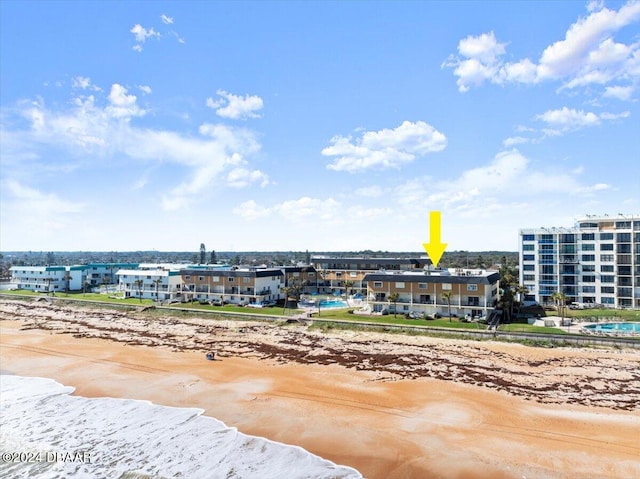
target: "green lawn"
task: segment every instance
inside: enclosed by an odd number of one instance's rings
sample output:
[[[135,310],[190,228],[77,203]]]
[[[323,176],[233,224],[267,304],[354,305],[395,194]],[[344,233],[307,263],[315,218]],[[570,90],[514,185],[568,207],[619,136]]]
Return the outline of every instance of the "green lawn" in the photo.
[[[594,309],[572,310],[566,307],[565,312],[565,316],[567,317],[588,319],[589,318],[615,318],[620,320],[635,321],[640,321],[640,311],[636,310],[621,310],[604,308]]]
[[[352,322],[360,322],[377,323],[381,325],[388,324],[412,326],[427,326],[443,328],[479,330],[486,330],[486,324],[480,324],[473,322],[464,322],[457,318],[444,318],[432,320],[418,319],[407,319],[399,313],[395,318],[393,314],[384,316],[374,315],[369,316],[352,314],[349,309],[322,309],[320,315],[313,313],[312,318],[327,320],[335,319]],[[185,309],[196,311],[222,312],[277,316],[291,316],[299,311],[289,309],[285,310],[281,307],[251,308],[231,305],[219,306],[202,305],[194,301],[194,303],[174,303],[168,308]],[[132,306],[151,306],[155,304],[154,300],[146,299],[140,300],[136,298],[118,299],[112,295],[91,293],[73,292],[67,294],[59,291],[54,297],[61,299],[77,300],[90,302],[97,301],[116,304],[124,304]],[[566,317],[581,318],[599,317],[616,318],[623,320],[635,320],[640,321],[640,311],[603,309],[575,310],[567,310]],[[567,334],[563,330],[556,328],[539,327],[526,324],[508,324],[499,326],[499,331],[510,332],[528,332],[556,334]],[[42,297],[46,294],[21,290],[3,291],[3,294],[21,296]],[[578,333],[577,325],[574,333]]]

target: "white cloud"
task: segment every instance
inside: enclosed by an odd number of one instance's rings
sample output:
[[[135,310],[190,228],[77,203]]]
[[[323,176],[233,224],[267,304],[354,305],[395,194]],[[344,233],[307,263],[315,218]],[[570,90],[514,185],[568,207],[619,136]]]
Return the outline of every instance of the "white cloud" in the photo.
[[[360,138],[354,141],[352,137],[336,136],[330,140],[331,146],[324,148],[321,152],[323,156],[336,157],[326,168],[337,171],[356,172],[372,168],[398,168],[404,164],[412,162],[418,157],[434,152],[442,151],[446,147],[447,141],[445,135],[436,130],[430,125],[422,121],[415,122],[405,121],[398,127],[394,129],[385,129],[378,131],[368,131],[363,133]]]
[[[634,90],[634,86],[610,86],[605,88],[605,91],[603,95],[605,97],[615,98],[619,100],[625,101],[630,99]]]
[[[224,90],[218,90],[217,93],[221,98],[218,100],[214,100],[210,97],[206,99],[206,106],[216,110],[217,115],[225,118],[236,119],[259,118],[260,116],[257,112],[263,108],[263,100],[259,96],[251,95],[240,96],[229,93]]]
[[[531,141],[529,138],[524,137],[520,136],[515,136],[517,137],[510,137],[503,140],[503,146],[508,148],[509,147],[519,144],[527,143]]]
[[[256,183],[260,184],[261,187],[266,187],[269,183],[269,177],[263,172],[259,170],[251,170],[244,168],[237,168],[230,171],[227,176],[227,184],[232,187],[241,188]]]
[[[134,116],[143,116],[146,112],[137,105],[137,97],[134,95],[129,95],[126,88],[116,83],[117,84],[113,84],[108,99],[110,104],[105,111],[112,116],[116,118],[128,118]]]
[[[11,235],[20,230],[22,235],[27,235],[31,232],[37,231],[38,241],[51,241],[56,236],[67,234],[69,230],[74,228],[74,222],[79,221],[87,207],[84,203],[61,198],[58,194],[44,192],[24,184],[14,179],[3,180],[2,189],[2,204],[3,226],[12,228],[13,233],[4,230],[3,235]]]
[[[206,200],[216,188],[235,187],[252,184],[265,186],[269,181],[267,174],[252,168],[247,159],[262,147],[251,130],[222,125],[204,124],[200,126],[196,135],[136,126],[134,120],[147,112],[138,106],[136,96],[129,94],[126,88],[119,84],[113,84],[108,97],[80,96],[62,109],[51,110],[46,107],[43,100],[22,102],[11,109],[3,108],[3,164],[10,165],[13,173],[4,168],[8,178],[22,171],[31,171],[34,175],[43,170],[39,167],[31,169],[28,165],[51,164],[73,161],[88,168],[99,158],[103,163],[129,167],[132,160],[148,165],[170,165],[175,169],[171,177],[174,186],[163,184],[158,186],[164,194],[162,204],[169,210]],[[146,180],[133,185],[139,189],[146,184]],[[51,150],[58,152],[52,158]]]
[[[143,49],[141,44],[145,43],[148,38],[160,38],[160,33],[155,31],[153,27],[149,29],[144,28],[139,24],[135,24],[130,31],[134,36],[137,44],[133,46],[134,50],[139,52]]]
[[[278,215],[293,223],[310,220],[317,225],[319,221],[325,222],[329,222],[341,219],[343,212],[341,203],[330,197],[324,199],[308,197],[305,196],[297,199],[284,201],[269,207],[259,205],[253,200],[246,201],[233,210],[233,213],[246,219],[253,219],[271,216]]]
[[[145,94],[151,94],[152,92],[152,88],[146,85],[138,85],[137,88]]]
[[[506,44],[498,42],[493,32],[485,33],[478,36],[469,36],[459,41],[458,54],[450,57],[442,66],[452,68],[460,91],[465,93],[471,86],[479,86],[486,82],[497,84],[512,83],[534,84],[544,81],[564,81],[563,88],[577,88],[595,84],[604,85],[613,81],[621,81],[632,82],[640,77],[639,64],[640,42],[625,44],[614,41],[612,35],[623,28],[640,20],[640,2],[633,0],[628,2],[617,11],[604,8],[600,4],[592,2],[588,7],[589,13],[586,17],[580,18],[568,28],[564,39],[547,46],[541,54],[537,63],[527,58],[512,62],[506,62],[502,59],[506,51]]]
[[[599,125],[602,120],[609,121],[627,117],[631,114],[628,111],[616,114],[605,112],[598,114],[581,110],[570,109],[566,106],[561,109],[553,110],[549,110],[542,114],[536,116],[536,119],[547,123],[547,128],[543,131],[548,135],[560,135],[566,132],[578,130],[587,127]]]
[[[248,220],[254,220],[258,218],[269,216],[271,213],[271,209],[259,205],[253,200],[249,200],[232,209],[232,212],[236,215]]]
[[[85,90],[89,89],[95,91],[103,91],[100,87],[92,84],[90,78],[81,76],[77,76],[72,79],[72,88]]]
[[[169,25],[174,23],[174,19],[173,18],[168,16],[165,14],[161,14],[160,18],[163,23]]]

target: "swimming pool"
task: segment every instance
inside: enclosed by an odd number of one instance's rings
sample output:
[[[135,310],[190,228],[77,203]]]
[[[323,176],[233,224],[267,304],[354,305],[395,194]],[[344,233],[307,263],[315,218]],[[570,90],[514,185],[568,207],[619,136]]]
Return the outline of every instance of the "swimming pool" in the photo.
[[[318,305],[322,308],[344,308],[348,307],[348,305],[345,301],[341,300],[321,300]]]
[[[319,308],[323,309],[338,308],[346,308],[349,306],[346,301],[337,299],[323,299],[319,301],[315,299],[309,301],[307,300],[303,300],[298,303],[299,308]]]
[[[610,333],[633,334],[640,334],[640,322],[616,322],[614,323],[593,324],[584,326],[584,328],[594,332]]]

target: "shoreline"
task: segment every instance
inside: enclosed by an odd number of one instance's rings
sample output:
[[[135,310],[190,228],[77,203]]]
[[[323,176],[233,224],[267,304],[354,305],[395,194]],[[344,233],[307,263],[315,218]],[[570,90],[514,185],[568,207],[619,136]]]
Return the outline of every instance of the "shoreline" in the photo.
[[[247,322],[200,320],[212,327],[190,318],[168,318],[169,326],[159,320],[124,318],[111,311],[65,308],[62,312],[37,306],[16,320],[6,308],[1,310],[0,356],[3,369],[24,376],[43,376],[76,388],[75,394],[86,397],[113,397],[148,400],[161,405],[198,408],[242,432],[301,447],[332,462],[353,467],[369,478],[432,477],[505,478],[594,477],[640,477],[639,409],[624,410],[631,400],[638,404],[640,354],[632,351],[585,351],[566,348],[549,350],[502,343],[468,345],[461,341],[434,338],[385,336],[373,333],[323,334],[314,332],[309,338],[296,328],[261,325],[266,330],[249,331]],[[489,354],[498,372],[526,379],[528,371],[539,370],[539,375],[558,387],[556,400],[548,389],[543,396],[513,394],[514,380],[500,390],[492,383],[502,377],[496,372],[485,386],[471,383],[464,373],[464,362],[484,361]],[[570,400],[576,392],[550,376],[566,377],[566,384],[580,376],[580,368],[591,374],[616,367],[619,378],[612,383],[590,381],[593,389],[618,387],[617,394],[597,401],[625,407],[584,406]],[[419,368],[400,359],[421,353],[435,377],[417,375]],[[324,353],[327,348],[347,347],[345,353],[353,355],[353,363],[339,364]],[[206,361],[202,353],[213,340],[219,350],[219,361]],[[155,329],[152,337],[132,333],[137,320]],[[379,368],[360,367],[368,357],[382,360]],[[380,349],[385,345],[395,352],[396,361],[383,364],[390,352]],[[366,358],[354,352],[356,345],[372,350]],[[303,349],[312,361],[296,361]],[[436,377],[458,370],[448,381]],[[296,354],[280,351],[287,344]],[[121,325],[128,320],[134,321],[128,330]],[[113,328],[95,329],[95,323]],[[414,352],[405,355],[398,347]],[[596,397],[592,388],[584,392]],[[609,460],[601,461],[604,450]],[[58,313],[70,320],[55,318]],[[186,328],[183,336],[176,330]]]

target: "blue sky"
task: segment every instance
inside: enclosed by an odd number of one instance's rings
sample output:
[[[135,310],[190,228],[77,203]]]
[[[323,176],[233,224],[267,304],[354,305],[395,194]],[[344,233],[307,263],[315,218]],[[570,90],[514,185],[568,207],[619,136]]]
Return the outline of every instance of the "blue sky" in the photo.
[[[85,2],[30,2],[5,0],[0,3],[1,197],[1,250],[197,250],[201,242],[218,251],[269,250],[360,250],[421,251],[429,235],[429,211],[442,211],[442,238],[452,250],[517,250],[518,228],[571,225],[583,214],[639,214],[640,205],[640,2]]]

